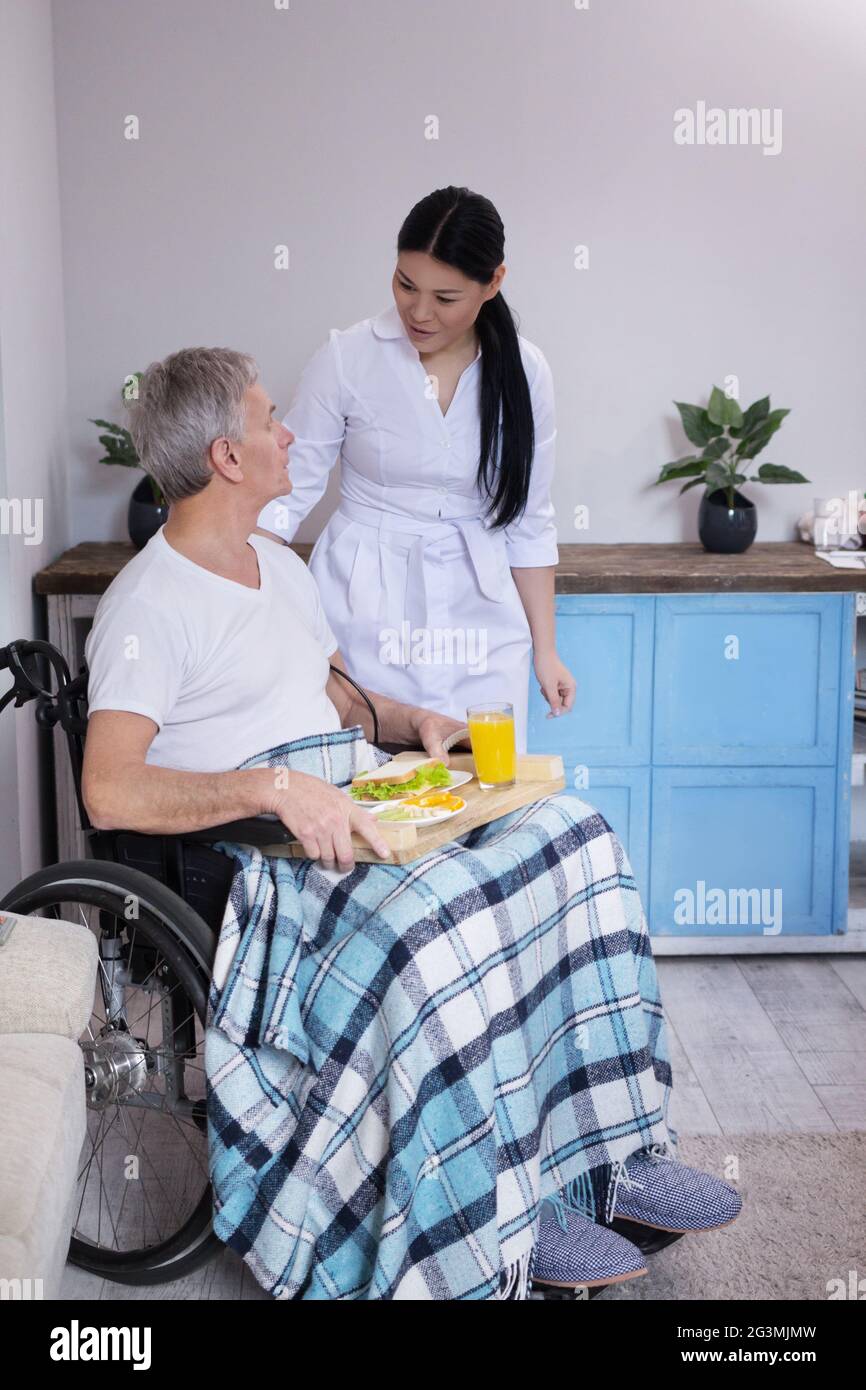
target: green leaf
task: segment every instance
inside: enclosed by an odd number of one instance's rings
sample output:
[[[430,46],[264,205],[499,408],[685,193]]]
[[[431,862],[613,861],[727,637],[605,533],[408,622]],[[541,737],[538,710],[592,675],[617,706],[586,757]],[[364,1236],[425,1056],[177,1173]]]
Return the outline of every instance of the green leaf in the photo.
[[[707,411],[697,406],[675,401],[674,403],[679,412],[685,434],[691,443],[701,447],[705,446],[711,439],[719,435],[722,431],[710,419]]]
[[[730,444],[726,437],[723,435],[711,441],[704,450],[701,456],[703,460],[710,461],[719,460],[728,451]]]
[[[112,436],[103,435],[99,437],[99,441],[106,450],[106,455],[101,462],[133,467],[139,466],[139,460],[134,450],[118,444]]]
[[[759,466],[757,474],[751,480],[770,484],[777,483],[805,483],[811,481],[799,472],[780,465],[766,462]]]
[[[719,388],[713,386],[707,410],[708,418],[715,424],[721,427],[732,426],[736,427],[742,425],[743,415],[741,409],[735,398],[726,396]]]
[[[721,427],[723,423],[724,395],[720,388],[713,386],[707,408],[707,415],[711,422]]]
[[[731,428],[729,433],[735,438],[740,438],[748,435],[758,423],[766,417],[769,411],[770,397],[766,396],[754,402],[744,413],[742,424]]]
[[[106,455],[99,462],[113,464],[130,467],[140,467],[140,462],[129,430],[112,422],[91,418],[91,424],[110,432],[97,436],[106,451]]]
[[[679,495],[681,495],[690,488],[699,485],[704,482],[703,477],[693,479],[682,486],[679,491]]]
[[[760,420],[750,432],[741,439],[736,451],[738,457],[742,459],[752,459],[764,448],[779,428],[786,415],[790,413],[790,409],[781,409],[770,412],[764,419]]]
[[[710,491],[720,488],[728,488],[732,482],[732,474],[730,469],[718,462],[713,462],[708,467],[706,473],[706,484]]]
[[[655,480],[656,484],[662,482],[686,476],[690,476],[703,473],[704,465],[703,461],[696,456],[689,456],[664,465],[661,470],[659,478]]]

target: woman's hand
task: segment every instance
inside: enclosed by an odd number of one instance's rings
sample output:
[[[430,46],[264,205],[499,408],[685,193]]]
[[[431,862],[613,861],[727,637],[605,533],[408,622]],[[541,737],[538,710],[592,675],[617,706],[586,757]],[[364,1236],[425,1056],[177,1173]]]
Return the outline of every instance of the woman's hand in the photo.
[[[573,706],[576,690],[576,680],[554,650],[538,653],[534,657],[534,668],[541,692],[550,706],[551,714],[546,717],[561,715],[569,711]]]
[[[357,805],[340,789],[318,777],[281,768],[269,769],[274,776],[274,791],[266,810],[278,816],[296,840],[301,843],[306,857],[321,861],[323,868],[338,867],[341,872],[347,872],[355,866],[351,836],[355,831],[382,857],[387,857],[390,851],[376,825],[375,818],[363,808]]]

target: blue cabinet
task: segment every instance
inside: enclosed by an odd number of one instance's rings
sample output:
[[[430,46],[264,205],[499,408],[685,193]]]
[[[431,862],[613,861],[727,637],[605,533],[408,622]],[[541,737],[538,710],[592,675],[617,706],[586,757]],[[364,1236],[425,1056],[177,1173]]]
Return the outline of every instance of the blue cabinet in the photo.
[[[739,935],[824,934],[831,930],[833,899],[832,865],[835,822],[835,770],[831,768],[721,767],[655,767],[652,777],[652,819],[650,853],[652,875],[649,917],[657,933],[693,936]]]
[[[676,765],[830,765],[836,762],[840,665],[840,641],[844,595],[833,594],[697,595],[661,596],[656,601],[656,653],[652,763]]]
[[[560,595],[556,603],[559,652],[579,680],[574,710],[561,720],[545,720],[546,707],[535,685],[531,691],[528,748],[563,753],[568,783],[600,810],[624,842],[654,935],[688,936],[822,934],[846,930],[854,656],[854,594],[735,593],[656,595]]]
[[[560,655],[578,676],[579,684],[573,713],[563,720],[544,719],[547,708],[535,687],[536,700],[529,707],[528,751],[561,752],[593,765],[646,766],[650,762],[653,652],[654,598],[650,596],[576,596],[559,596],[556,601],[557,642]]]

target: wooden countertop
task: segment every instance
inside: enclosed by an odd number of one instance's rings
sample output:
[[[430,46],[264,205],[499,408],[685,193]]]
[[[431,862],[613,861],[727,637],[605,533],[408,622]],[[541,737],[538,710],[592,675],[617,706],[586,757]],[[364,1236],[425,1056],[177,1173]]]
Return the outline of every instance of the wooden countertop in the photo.
[[[798,542],[756,542],[742,554],[729,555],[706,552],[700,542],[560,545],[556,584],[556,593],[628,593],[804,591],[829,592],[866,590],[866,571],[837,569],[818,557],[810,545]]]
[[[698,541],[673,543],[560,544],[560,561],[557,567],[556,592],[563,594],[595,593],[750,592],[837,592],[866,591],[866,571],[839,570],[817,557],[810,546],[801,542],[756,542],[742,555],[724,555],[707,553]],[[136,552],[130,542],[84,542],[72,548],[34,576],[34,589],[37,594],[100,594]],[[291,547],[307,562],[313,545],[299,542]]]

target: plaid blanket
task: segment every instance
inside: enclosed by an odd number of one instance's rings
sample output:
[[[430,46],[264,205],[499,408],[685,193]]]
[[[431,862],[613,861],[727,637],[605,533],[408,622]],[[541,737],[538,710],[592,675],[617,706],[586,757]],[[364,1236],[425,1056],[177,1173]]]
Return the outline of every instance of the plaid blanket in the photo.
[[[677,1143],[666,1121],[671,1079],[664,1024],[645,918],[626,854],[604,818],[578,796],[564,790],[473,830],[409,864],[360,863],[346,873],[223,843],[237,863],[211,983],[205,1046],[210,1169],[216,1231],[275,1297],[297,1299],[518,1299],[527,1298],[541,1201],[546,1197],[604,1221],[625,1158],[646,1145]],[[346,786],[356,772],[387,761],[357,726],[275,748],[246,765],[285,765]]]

